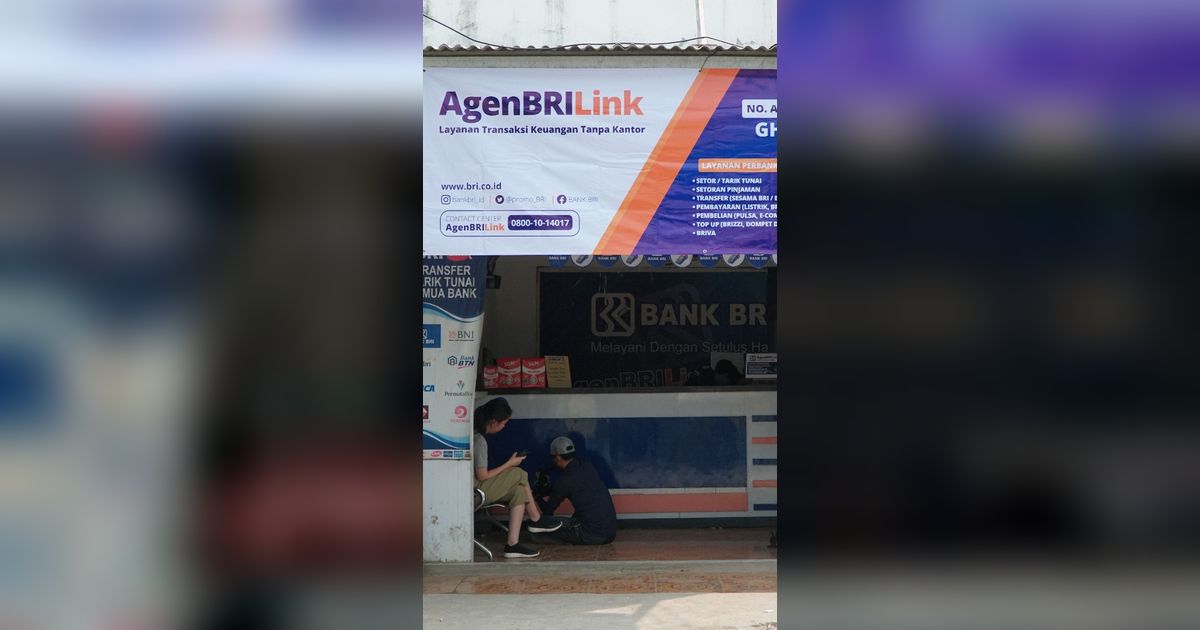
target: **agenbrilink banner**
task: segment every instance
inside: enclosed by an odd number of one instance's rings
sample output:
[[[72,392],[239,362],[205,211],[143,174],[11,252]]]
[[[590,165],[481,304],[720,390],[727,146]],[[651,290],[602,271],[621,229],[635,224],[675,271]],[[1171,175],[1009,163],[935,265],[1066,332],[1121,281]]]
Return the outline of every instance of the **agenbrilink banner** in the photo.
[[[423,288],[422,343],[423,355],[423,450],[426,459],[469,459],[478,354],[483,318],[483,302],[486,272],[486,258],[462,256],[425,257],[422,262]]]
[[[770,254],[776,251],[776,74],[774,70],[716,69],[557,69],[433,68],[424,72],[424,250],[426,254],[466,253],[480,255]]]

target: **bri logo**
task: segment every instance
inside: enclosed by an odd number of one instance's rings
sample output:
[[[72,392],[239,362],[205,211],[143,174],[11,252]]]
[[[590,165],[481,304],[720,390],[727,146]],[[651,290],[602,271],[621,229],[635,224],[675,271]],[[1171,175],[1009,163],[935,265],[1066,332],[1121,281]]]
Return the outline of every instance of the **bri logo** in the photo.
[[[445,92],[439,115],[444,116],[450,113],[460,117],[463,122],[472,123],[480,121],[483,116],[573,116],[644,116],[641,106],[642,96],[634,97],[631,90],[624,90],[622,96],[605,95],[593,89],[589,99],[583,92],[525,91],[519,96],[467,96],[462,98],[454,91]]]

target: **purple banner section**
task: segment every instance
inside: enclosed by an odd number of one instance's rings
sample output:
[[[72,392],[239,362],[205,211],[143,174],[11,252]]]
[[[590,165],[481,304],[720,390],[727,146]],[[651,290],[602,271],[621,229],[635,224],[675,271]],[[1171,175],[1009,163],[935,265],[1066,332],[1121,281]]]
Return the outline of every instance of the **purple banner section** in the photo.
[[[776,159],[776,70],[740,70],[701,135],[636,247],[634,253],[673,251],[700,254],[770,254],[776,252],[777,210],[776,172],[701,169],[701,161],[737,162],[757,159],[766,161]]]

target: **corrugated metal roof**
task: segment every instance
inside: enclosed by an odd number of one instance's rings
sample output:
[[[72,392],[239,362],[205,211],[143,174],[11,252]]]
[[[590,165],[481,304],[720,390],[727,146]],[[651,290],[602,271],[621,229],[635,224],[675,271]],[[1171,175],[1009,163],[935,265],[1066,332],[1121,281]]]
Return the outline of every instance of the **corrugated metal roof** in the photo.
[[[561,53],[584,54],[678,54],[687,55],[706,54],[772,56],[776,54],[776,46],[677,45],[618,44],[526,47],[515,47],[472,45],[467,46],[442,44],[438,46],[425,46],[424,54],[557,54]]]

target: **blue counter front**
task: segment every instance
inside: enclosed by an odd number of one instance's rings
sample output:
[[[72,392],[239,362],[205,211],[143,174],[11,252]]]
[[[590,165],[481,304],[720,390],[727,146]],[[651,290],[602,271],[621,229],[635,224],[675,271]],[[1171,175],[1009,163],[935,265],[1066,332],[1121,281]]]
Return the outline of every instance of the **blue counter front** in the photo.
[[[497,466],[519,449],[531,451],[522,467],[534,475],[549,463],[548,448],[551,439],[564,434],[574,441],[582,457],[591,461],[612,492],[619,519],[760,517],[776,515],[776,427],[776,393],[772,387],[737,387],[720,389],[681,388],[672,390],[602,391],[588,390],[480,393],[476,405],[501,395],[513,406],[514,416],[505,430],[489,437],[490,466]],[[569,504],[558,513],[570,513]]]

